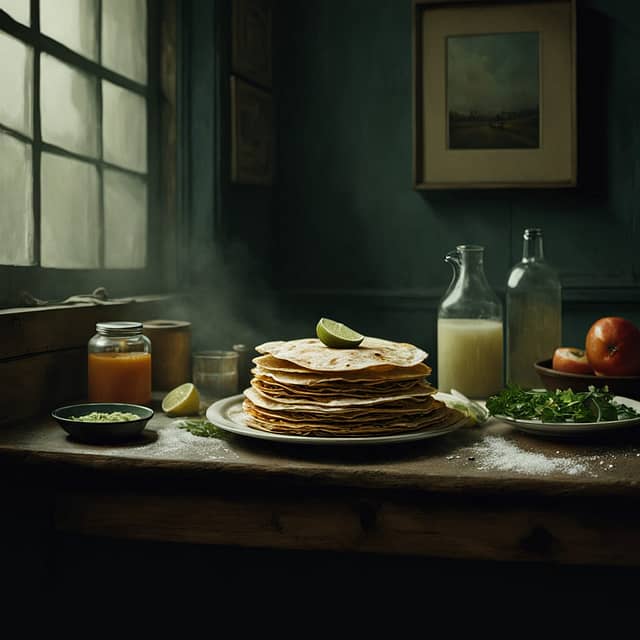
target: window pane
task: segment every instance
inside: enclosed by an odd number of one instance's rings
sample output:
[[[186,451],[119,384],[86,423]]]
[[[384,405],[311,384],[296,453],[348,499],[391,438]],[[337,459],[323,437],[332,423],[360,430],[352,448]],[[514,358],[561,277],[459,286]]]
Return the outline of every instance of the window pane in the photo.
[[[146,84],[147,78],[147,40],[146,17],[146,0],[102,0],[102,64],[107,67],[138,82]]]
[[[96,0],[40,0],[40,21],[41,31],[46,35],[60,42],[75,51],[93,60],[97,60],[97,11]]]
[[[106,81],[102,81],[103,95],[103,156],[105,161],[136,171],[144,173],[147,169],[147,124],[146,101],[140,96]]]
[[[145,180],[117,171],[104,170],[105,246],[105,267],[110,268],[140,268],[145,266],[146,254],[147,210],[147,193]]]
[[[82,154],[96,157],[98,144],[97,80],[73,68],[46,54],[41,54],[41,103],[42,137],[45,141]]]
[[[15,20],[25,25],[30,26],[30,0],[0,0],[0,9],[5,11]]]
[[[33,53],[32,48],[26,46],[21,42],[0,30],[0,87],[2,87],[2,98],[0,102],[0,123],[27,135],[32,135],[32,105]]]
[[[0,264],[13,265],[30,265],[34,263],[34,230],[32,200],[32,155],[31,146],[0,132],[0,190],[1,197],[0,212]]]
[[[99,230],[98,226],[99,204],[98,188],[99,184],[98,172],[93,165],[65,157],[43,153],[41,160],[41,263],[42,267],[65,268],[97,268],[99,264]]]

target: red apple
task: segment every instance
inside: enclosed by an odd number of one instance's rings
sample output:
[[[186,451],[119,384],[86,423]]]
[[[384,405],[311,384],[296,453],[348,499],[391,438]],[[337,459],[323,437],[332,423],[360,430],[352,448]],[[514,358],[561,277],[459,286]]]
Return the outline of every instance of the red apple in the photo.
[[[552,368],[558,371],[583,375],[594,375],[594,372],[587,358],[585,351],[582,349],[571,347],[560,347],[554,350],[552,361]]]
[[[640,374],[640,330],[630,321],[621,317],[603,317],[596,321],[588,331],[586,339],[586,353],[588,361],[597,375],[616,376],[627,376]]]

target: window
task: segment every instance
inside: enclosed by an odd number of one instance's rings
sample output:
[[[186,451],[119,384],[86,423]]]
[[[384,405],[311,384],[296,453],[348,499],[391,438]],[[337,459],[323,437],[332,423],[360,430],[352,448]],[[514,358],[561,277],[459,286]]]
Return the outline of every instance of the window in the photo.
[[[148,225],[149,195],[153,168],[149,160],[148,122],[153,119],[148,54],[148,9],[146,0],[0,0],[0,189],[0,264],[49,270],[142,269],[148,265],[149,242]]]

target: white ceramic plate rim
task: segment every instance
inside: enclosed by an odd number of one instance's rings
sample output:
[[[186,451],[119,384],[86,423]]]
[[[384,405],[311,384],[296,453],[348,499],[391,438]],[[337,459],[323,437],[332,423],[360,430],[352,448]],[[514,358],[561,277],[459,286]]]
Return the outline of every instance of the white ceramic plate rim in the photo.
[[[496,419],[510,424],[524,431],[535,433],[572,434],[589,433],[606,431],[630,427],[640,424],[640,416],[621,420],[583,423],[551,423],[533,420],[518,419],[500,415],[494,415]],[[615,402],[626,405],[640,412],[640,401],[620,396],[614,396]]]
[[[244,423],[242,416],[242,403],[244,396],[240,394],[219,400],[209,406],[206,412],[206,416],[209,421],[219,428],[232,433],[267,440],[290,443],[318,445],[357,445],[388,444],[415,441],[434,437],[450,433],[465,424],[466,418],[454,424],[443,427],[386,436],[370,436],[336,437],[290,435],[274,433],[251,428]]]

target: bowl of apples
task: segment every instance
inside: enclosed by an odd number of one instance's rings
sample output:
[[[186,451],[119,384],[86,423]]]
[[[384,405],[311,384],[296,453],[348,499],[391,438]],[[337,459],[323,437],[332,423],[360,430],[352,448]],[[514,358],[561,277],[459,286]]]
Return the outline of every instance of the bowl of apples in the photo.
[[[619,317],[603,317],[593,323],[586,335],[584,348],[570,347],[558,347],[554,352],[552,358],[536,362],[534,366],[542,383],[546,389],[571,389],[575,391],[587,391],[590,385],[598,388],[607,387],[612,394],[640,400],[640,329],[630,320]]]

